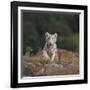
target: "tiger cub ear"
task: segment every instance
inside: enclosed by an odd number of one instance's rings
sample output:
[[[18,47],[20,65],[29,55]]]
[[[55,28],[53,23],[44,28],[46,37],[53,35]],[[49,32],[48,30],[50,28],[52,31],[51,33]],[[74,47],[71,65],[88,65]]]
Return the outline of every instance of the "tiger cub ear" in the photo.
[[[46,31],[45,36],[48,37],[49,35],[48,31],[47,33]]]
[[[57,34],[56,32],[54,35],[56,39],[58,35]]]

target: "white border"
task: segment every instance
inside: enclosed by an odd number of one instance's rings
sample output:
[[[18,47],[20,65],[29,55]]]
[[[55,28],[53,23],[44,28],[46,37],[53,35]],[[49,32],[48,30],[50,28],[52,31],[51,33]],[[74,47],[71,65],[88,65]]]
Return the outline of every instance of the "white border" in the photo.
[[[83,58],[84,54],[84,10],[70,9],[59,9],[49,8],[45,8],[31,7],[18,7],[18,83],[27,83],[38,82],[53,81],[58,81],[71,80],[75,80],[84,79],[84,56]],[[76,75],[66,75],[52,76],[48,76],[34,77],[27,77],[21,78],[21,10],[28,10],[43,11],[51,11],[56,12],[54,11],[61,12],[69,12],[80,13],[80,19],[79,17],[80,21],[79,23],[80,27],[80,33],[79,31],[80,35],[79,34],[80,41],[79,39],[80,43],[79,45],[80,53],[79,51],[80,58],[79,56],[80,64],[80,74]]]

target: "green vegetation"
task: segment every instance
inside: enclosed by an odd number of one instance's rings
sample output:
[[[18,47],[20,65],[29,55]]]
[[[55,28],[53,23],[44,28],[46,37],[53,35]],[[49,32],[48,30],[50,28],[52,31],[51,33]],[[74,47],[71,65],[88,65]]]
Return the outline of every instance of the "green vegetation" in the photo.
[[[60,44],[61,46],[59,47],[73,51],[78,53],[79,51],[79,34],[77,33],[74,34],[70,35],[72,36],[65,37],[61,40],[63,41],[59,41],[62,42]]]
[[[26,50],[26,54],[27,52],[29,56],[32,56],[33,54],[33,49],[31,47],[27,47]]]
[[[22,21],[23,19],[22,23],[23,27],[22,25],[23,31],[23,54],[25,54],[25,51],[26,53],[28,47],[32,47],[31,49],[29,48],[30,55],[33,54],[34,54],[40,49],[42,49],[45,43],[45,32],[48,32],[53,34],[54,33],[58,33],[57,44],[58,48],[62,48],[70,50],[75,52],[79,52],[79,14],[73,13],[65,13],[55,12],[57,13],[53,12],[42,12],[44,13],[35,11],[32,12],[28,11],[22,11]]]

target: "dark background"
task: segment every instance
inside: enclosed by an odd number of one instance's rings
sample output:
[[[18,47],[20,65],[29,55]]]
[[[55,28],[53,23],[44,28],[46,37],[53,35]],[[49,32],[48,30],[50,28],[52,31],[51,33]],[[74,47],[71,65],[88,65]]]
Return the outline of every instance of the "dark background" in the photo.
[[[38,11],[40,12],[34,11],[22,11],[22,19],[21,23],[22,22],[23,38],[23,55],[26,51],[27,47],[31,47],[33,51],[33,53],[37,52],[38,50],[43,48],[45,43],[45,32],[48,32],[54,34],[52,33],[56,33],[58,34],[57,43],[57,47],[60,48],[61,48],[73,51],[73,52],[77,52],[78,54],[79,50],[79,14],[75,13],[71,13],[63,12],[65,13],[59,12],[42,12]]]

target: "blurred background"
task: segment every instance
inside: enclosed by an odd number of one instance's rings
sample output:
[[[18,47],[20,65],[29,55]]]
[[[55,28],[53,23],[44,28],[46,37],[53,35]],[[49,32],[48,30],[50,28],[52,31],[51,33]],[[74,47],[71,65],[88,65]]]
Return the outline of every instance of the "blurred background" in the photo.
[[[33,51],[33,53],[36,53],[38,50],[43,48],[45,43],[45,32],[47,32],[52,33],[50,34],[57,33],[58,35],[57,42],[57,46],[60,50],[60,48],[70,50],[74,52],[79,52],[79,14],[75,13],[61,12],[48,12],[32,11],[22,11],[22,20],[21,18],[23,34],[22,36],[23,44],[23,54],[25,54],[26,50],[29,49]]]

